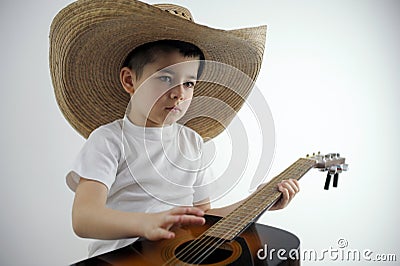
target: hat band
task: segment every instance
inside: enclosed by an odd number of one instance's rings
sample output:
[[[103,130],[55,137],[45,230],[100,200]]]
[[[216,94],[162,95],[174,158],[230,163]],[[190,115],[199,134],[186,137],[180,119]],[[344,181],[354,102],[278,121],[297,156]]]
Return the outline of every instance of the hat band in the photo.
[[[181,6],[170,4],[154,4],[153,6],[177,16],[190,21],[194,22],[193,18],[190,12],[187,8]]]

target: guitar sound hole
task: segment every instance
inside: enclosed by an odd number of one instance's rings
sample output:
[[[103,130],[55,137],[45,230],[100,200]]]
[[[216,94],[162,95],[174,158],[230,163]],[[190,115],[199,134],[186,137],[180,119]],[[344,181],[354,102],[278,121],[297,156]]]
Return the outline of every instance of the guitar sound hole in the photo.
[[[174,255],[180,260],[185,263],[202,265],[203,264],[211,264],[220,262],[226,260],[231,257],[233,252],[232,247],[228,244],[223,244],[219,247],[214,250],[210,248],[216,242],[211,240],[208,245],[200,244],[198,240],[192,240],[184,243],[177,247]]]

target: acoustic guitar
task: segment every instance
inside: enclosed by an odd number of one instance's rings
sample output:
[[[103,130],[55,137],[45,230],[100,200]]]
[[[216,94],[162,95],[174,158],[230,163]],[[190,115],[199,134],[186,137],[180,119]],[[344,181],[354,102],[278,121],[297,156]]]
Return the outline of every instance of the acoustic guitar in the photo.
[[[291,178],[299,180],[303,176],[312,168],[317,168],[323,171],[328,171],[328,177],[325,184],[325,190],[331,176],[334,175],[333,186],[337,186],[338,174],[347,168],[345,161],[339,154],[329,154],[325,156],[318,154],[310,157],[299,159],[280,174],[274,178],[244,201],[241,205],[224,218],[206,215],[206,224],[201,226],[188,226],[174,227],[170,230],[175,231],[175,238],[170,240],[152,241],[140,239],[130,245],[114,251],[73,264],[77,266],[100,265],[189,265],[296,265],[300,265],[299,249],[300,241],[295,235],[277,228],[255,223],[255,221],[281,197],[281,193],[277,188],[277,184],[282,180]]]

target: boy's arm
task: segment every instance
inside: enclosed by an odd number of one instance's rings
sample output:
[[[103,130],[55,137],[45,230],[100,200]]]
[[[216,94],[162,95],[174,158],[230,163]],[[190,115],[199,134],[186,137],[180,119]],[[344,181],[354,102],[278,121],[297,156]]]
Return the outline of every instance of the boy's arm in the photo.
[[[294,179],[284,180],[278,184],[278,190],[282,192],[282,197],[268,210],[277,210],[285,208],[293,198],[300,190],[298,181]],[[213,215],[221,216],[223,217],[227,215],[243,203],[246,199],[240,201],[230,205],[221,208],[217,208],[211,209],[210,203],[208,199],[201,202],[195,203],[194,206],[202,209],[205,213]],[[264,183],[257,188],[259,189],[265,185]]]
[[[104,184],[96,181],[81,178],[75,193],[75,197],[72,212],[72,220],[74,232],[80,237],[102,239],[116,239],[136,237],[144,237],[150,240],[168,239],[174,237],[174,233],[168,230],[174,225],[179,224],[204,224],[205,220],[201,217],[204,213],[201,209],[193,207],[182,207],[174,208],[168,211],[157,213],[140,213],[124,212],[111,209],[106,207],[106,202],[108,190]]]

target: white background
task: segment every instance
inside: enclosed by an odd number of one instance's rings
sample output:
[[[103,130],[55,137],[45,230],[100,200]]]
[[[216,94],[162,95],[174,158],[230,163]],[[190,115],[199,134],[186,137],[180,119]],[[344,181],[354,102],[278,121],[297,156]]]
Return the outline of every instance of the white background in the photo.
[[[395,253],[399,262],[400,256],[398,243],[400,218],[397,206],[400,181],[397,167],[399,162],[399,111],[400,23],[400,2],[395,0],[311,1],[227,1],[176,1],[171,2],[186,6],[191,10],[197,22],[216,28],[230,29],[267,24],[268,28],[265,57],[257,85],[266,98],[273,114],[276,130],[276,151],[269,178],[279,173],[299,157],[314,151],[340,152],[350,164],[350,170],[342,175],[337,189],[323,190],[325,175],[316,171],[311,172],[301,180],[301,191],[285,210],[265,213],[259,222],[287,230],[300,237],[302,249],[314,249],[318,252],[331,247],[337,248],[338,238],[346,238],[351,249],[369,249],[377,253]],[[77,238],[71,230],[71,209],[73,194],[65,184],[65,173],[84,141],[67,123],[57,107],[48,69],[48,36],[51,20],[59,10],[72,1],[51,0],[21,1],[2,0],[0,4],[0,27],[1,135],[1,176],[0,265],[65,265],[85,258],[87,241]],[[247,195],[247,186],[241,186],[215,204],[220,206],[234,200],[239,200]],[[350,262],[333,262],[325,257],[324,264],[350,264]],[[304,261],[302,265],[320,265],[321,262]],[[374,263],[370,265],[395,265],[395,263]],[[253,138],[250,143],[251,147],[258,147],[256,143]],[[252,179],[249,173],[245,182]]]

